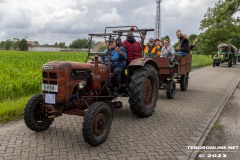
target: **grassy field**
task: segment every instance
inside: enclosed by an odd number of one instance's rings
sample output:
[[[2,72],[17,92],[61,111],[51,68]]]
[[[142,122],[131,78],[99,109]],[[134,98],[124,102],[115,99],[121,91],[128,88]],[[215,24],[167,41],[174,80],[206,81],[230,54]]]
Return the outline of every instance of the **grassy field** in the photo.
[[[77,53],[55,52],[26,52],[4,51],[0,51],[0,97],[0,123],[6,122],[10,120],[21,118],[23,110],[28,99],[33,95],[41,92],[41,68],[43,64],[53,60],[69,61],[84,62],[86,57],[86,53]],[[193,68],[201,67],[208,65],[212,63],[211,58],[206,56],[200,55],[193,55]]]

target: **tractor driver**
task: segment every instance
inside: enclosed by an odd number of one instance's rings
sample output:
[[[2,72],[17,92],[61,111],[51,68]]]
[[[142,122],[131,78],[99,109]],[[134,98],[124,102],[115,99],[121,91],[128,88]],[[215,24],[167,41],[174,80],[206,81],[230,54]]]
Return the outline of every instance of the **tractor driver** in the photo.
[[[120,46],[116,46],[116,42],[112,37],[109,42],[109,48],[104,51],[106,54],[107,55],[103,56],[103,62],[106,64],[110,65],[110,68],[114,78],[113,81],[115,82],[114,86],[117,87],[119,87],[119,85],[121,82],[121,74],[124,70],[126,67],[127,54],[126,53],[124,48]]]

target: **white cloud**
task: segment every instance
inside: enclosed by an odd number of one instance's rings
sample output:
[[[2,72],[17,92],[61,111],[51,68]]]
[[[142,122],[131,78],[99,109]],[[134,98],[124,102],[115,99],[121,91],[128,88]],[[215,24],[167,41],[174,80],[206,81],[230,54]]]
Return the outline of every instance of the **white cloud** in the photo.
[[[98,21],[100,23],[102,23],[108,25],[116,25],[121,24],[123,20],[123,16],[120,16],[118,13],[117,9],[115,8],[113,8],[110,13],[107,13],[103,14],[103,13],[99,16]]]
[[[87,33],[92,32],[102,32],[106,26],[127,25],[136,25],[142,28],[154,28],[155,20],[156,4],[156,0],[130,0],[67,0],[43,0],[39,1],[35,0],[5,0],[0,2],[0,41],[10,38],[24,38],[27,36],[29,40],[37,40],[41,43],[52,43],[62,41],[69,43],[73,40],[80,37],[87,37]],[[175,35],[176,29],[180,28],[185,34],[199,33],[199,25],[201,20],[206,12],[208,7],[213,7],[216,0],[211,1],[207,0],[170,0],[161,2],[162,16],[162,36],[168,35],[174,40],[176,40]]]

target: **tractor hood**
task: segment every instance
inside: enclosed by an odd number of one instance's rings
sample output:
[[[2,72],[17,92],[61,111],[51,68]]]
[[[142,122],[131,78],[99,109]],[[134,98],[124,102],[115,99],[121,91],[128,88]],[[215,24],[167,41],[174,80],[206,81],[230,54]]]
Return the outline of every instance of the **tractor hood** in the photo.
[[[105,80],[109,79],[109,75],[110,71],[108,66],[104,64],[98,64],[97,67],[97,69],[93,61],[93,63],[83,63],[79,62],[61,61],[52,61],[47,63],[42,66],[42,71],[45,72],[65,73],[71,73],[72,70],[88,70],[92,72],[93,74],[97,74],[100,75],[101,79],[104,80]]]
[[[43,65],[42,70],[45,71],[50,71],[63,70],[67,70],[71,68],[72,69],[76,69],[91,70],[92,66],[90,64],[77,62],[63,61],[51,61],[53,62],[49,62]]]

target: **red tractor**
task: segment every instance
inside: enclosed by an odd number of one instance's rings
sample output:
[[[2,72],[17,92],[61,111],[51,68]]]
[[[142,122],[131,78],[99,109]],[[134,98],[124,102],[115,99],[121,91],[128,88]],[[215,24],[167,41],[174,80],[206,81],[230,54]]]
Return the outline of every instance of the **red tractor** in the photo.
[[[99,62],[99,56],[103,55],[104,51],[94,51],[93,46],[94,38],[99,41],[102,37],[106,43],[113,37],[121,36],[130,31],[135,33],[142,41],[144,45],[144,40],[142,35],[146,35],[147,31],[153,31],[153,29],[138,29],[135,25],[134,29],[112,31],[111,33],[107,33],[97,34],[90,34],[88,58],[93,60],[86,63],[59,61],[55,61],[44,64],[42,68],[42,93],[34,96],[28,101],[24,110],[24,120],[27,127],[34,131],[39,132],[43,131],[49,128],[55,118],[64,114],[84,116],[84,120],[82,126],[82,134],[86,142],[93,146],[97,146],[101,144],[106,140],[111,128],[113,116],[112,108],[122,108],[122,103],[114,101],[118,97],[129,97],[129,102],[132,113],[139,117],[148,117],[153,113],[158,97],[158,89],[162,88],[166,89],[168,98],[174,98],[176,88],[174,78],[180,83],[182,92],[187,90],[188,78],[188,74],[191,70],[191,55],[177,59],[174,63],[169,63],[169,58],[139,58],[132,61],[127,67],[127,71],[123,73],[124,79],[119,86],[119,93],[117,96],[113,94],[112,79],[112,75],[108,65]],[[112,28],[119,28],[117,27],[109,27]],[[125,28],[130,26],[124,26]]]

